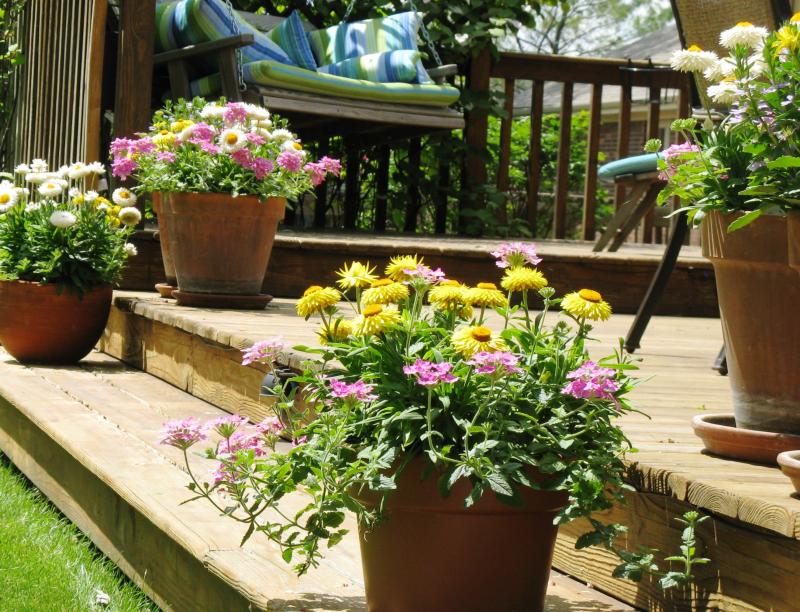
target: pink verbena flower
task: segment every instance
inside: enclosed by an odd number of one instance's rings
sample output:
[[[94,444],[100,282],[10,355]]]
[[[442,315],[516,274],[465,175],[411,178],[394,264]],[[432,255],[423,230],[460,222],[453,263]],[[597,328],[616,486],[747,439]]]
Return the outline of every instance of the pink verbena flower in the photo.
[[[210,142],[215,137],[215,129],[210,125],[204,122],[200,122],[190,127],[191,133],[191,137],[188,141],[194,144],[201,144],[204,142]]]
[[[231,436],[227,438],[223,444],[223,450],[222,457],[226,455],[231,457],[237,453],[243,451],[252,451],[256,457],[261,457],[267,455],[267,449],[259,431],[250,429],[248,430],[238,430],[233,432]]]
[[[172,152],[167,151],[163,151],[158,153],[156,157],[159,162],[174,163],[176,155]]]
[[[144,137],[134,141],[132,141],[130,148],[133,153],[138,154],[147,154],[151,153],[156,150],[156,145],[148,138]]]
[[[421,278],[430,284],[434,284],[445,279],[445,273],[439,268],[434,270],[424,264],[420,264],[412,269],[404,269],[403,271],[407,276]]]
[[[159,442],[161,444],[173,446],[182,450],[186,450],[199,441],[206,439],[205,429],[202,423],[192,416],[186,419],[170,421],[164,424],[163,435]]]
[[[274,163],[270,159],[258,157],[251,162],[251,167],[256,177],[256,179],[261,180],[274,170]]]
[[[522,369],[516,366],[519,362],[519,357],[511,352],[503,351],[492,352],[482,351],[474,354],[467,363],[474,366],[476,374],[483,374],[496,375],[500,376],[513,373],[521,373]]]
[[[246,139],[251,143],[257,146],[263,145],[266,141],[264,137],[258,133],[252,132],[247,132],[246,135]]]
[[[253,160],[251,152],[248,149],[244,148],[238,150],[231,153],[231,157],[235,163],[244,168],[249,169],[252,167],[252,162]]]
[[[138,168],[138,164],[134,160],[127,157],[120,157],[114,159],[112,163],[112,174],[124,181]]]
[[[342,168],[340,160],[328,157],[329,156],[324,156],[316,163],[319,165],[327,172],[335,176],[339,176]]]
[[[451,374],[453,364],[446,362],[438,363],[417,359],[413,365],[404,366],[403,370],[405,374],[415,376],[418,384],[425,386],[435,386],[444,383],[452,383],[460,379]]]
[[[378,396],[371,393],[374,389],[374,385],[370,385],[361,380],[348,384],[341,380],[330,378],[329,383],[331,390],[331,395],[336,398],[345,399],[351,398],[363,402],[368,402],[376,400]]]
[[[206,423],[205,426],[206,431],[215,431],[221,436],[225,438],[229,438],[242,426],[249,422],[248,418],[240,415],[227,415],[225,416],[216,418]]]
[[[567,374],[567,379],[572,380],[562,390],[562,394],[584,399],[602,399],[615,400],[613,394],[620,389],[620,384],[614,379],[615,373],[614,369],[600,367],[591,360],[587,360],[577,369]]]
[[[684,143],[672,144],[662,152],[662,156],[667,166],[666,170],[660,172],[659,177],[662,180],[667,181],[675,172],[679,166],[685,163],[693,156],[692,154],[701,152],[698,146],[689,142]]]
[[[501,246],[490,254],[497,259],[496,265],[501,268],[512,268],[521,267],[526,265],[537,266],[542,260],[537,254],[535,243],[512,242],[508,242],[500,245]]]
[[[256,430],[263,435],[279,435],[286,428],[277,416],[266,417],[261,423],[256,425]]]
[[[290,172],[299,172],[302,166],[302,162],[303,158],[301,152],[294,150],[288,150],[280,153],[277,159],[278,165]]]
[[[239,123],[244,123],[247,119],[247,109],[243,103],[235,102],[228,102],[223,113],[223,118],[227,124]]]
[[[213,155],[216,155],[220,153],[221,149],[216,145],[212,142],[207,142],[203,141],[197,143],[203,151]]]
[[[327,172],[320,164],[313,162],[308,162],[302,169],[309,174],[311,179],[312,185],[315,187],[320,185],[325,182]]]
[[[248,365],[255,362],[266,363],[270,363],[274,362],[285,348],[285,344],[281,336],[276,337],[258,342],[247,348],[242,350],[243,356],[242,361],[242,365]]]
[[[117,138],[112,141],[110,146],[110,150],[111,154],[115,157],[119,157],[127,155],[132,148],[134,142],[132,139],[124,138]]]
[[[299,437],[292,440],[292,447],[296,447],[300,446],[308,441],[308,436],[304,435]]]

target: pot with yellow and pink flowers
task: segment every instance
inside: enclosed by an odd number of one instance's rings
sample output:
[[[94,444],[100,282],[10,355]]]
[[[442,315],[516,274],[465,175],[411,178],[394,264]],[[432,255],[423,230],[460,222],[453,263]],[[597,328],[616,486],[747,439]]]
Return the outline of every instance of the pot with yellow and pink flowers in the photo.
[[[192,102],[180,101],[156,112],[150,132],[134,139],[118,138],[111,145],[114,174],[123,180],[132,175],[138,180],[137,190],[152,192],[157,203],[165,263],[172,262],[178,289],[171,294],[183,305],[241,308],[263,308],[272,297],[261,292],[275,236],[289,199],[294,199],[322,183],[329,174],[339,175],[341,167],[339,161],[326,157],[312,162],[295,134],[288,130],[286,122],[258,106],[241,103],[216,104],[196,98]]]

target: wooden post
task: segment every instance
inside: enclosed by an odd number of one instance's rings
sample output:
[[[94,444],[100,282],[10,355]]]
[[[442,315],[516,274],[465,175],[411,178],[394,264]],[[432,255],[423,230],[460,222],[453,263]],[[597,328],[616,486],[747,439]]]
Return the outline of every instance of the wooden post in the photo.
[[[569,165],[571,134],[571,129],[573,86],[573,82],[563,82],[562,99],[560,117],[559,147],[557,157],[557,172],[555,189],[554,228],[554,237],[558,239],[566,237],[566,217],[569,187]]]
[[[658,138],[659,134],[660,104],[661,90],[657,87],[650,87],[649,92],[649,104],[647,126],[647,139]],[[643,238],[643,243],[652,243],[653,241],[655,214],[654,208],[651,208],[646,214],[644,219]],[[661,243],[661,228],[657,228],[658,235],[656,240]]]
[[[620,108],[618,118],[617,151],[617,160],[629,156],[630,127],[631,113],[632,88],[629,83],[624,83],[620,89]],[[617,184],[615,188],[615,209],[618,209],[624,203],[625,197],[625,185]]]
[[[379,232],[385,232],[387,221],[388,191],[391,153],[390,148],[386,145],[379,147],[376,178],[375,214],[374,223],[374,231]]]
[[[435,234],[446,234],[447,226],[447,217],[448,199],[450,188],[450,182],[451,178],[450,171],[450,165],[447,160],[442,159],[439,163],[437,181],[437,188],[435,196]]]
[[[543,104],[543,91],[544,83],[540,81],[534,81],[532,90],[531,111],[531,129],[529,147],[529,160],[527,194],[526,210],[527,221],[533,237],[537,235],[538,205],[539,190],[541,179],[541,151]]]
[[[351,140],[346,143],[346,162],[344,228],[350,230],[355,229],[360,205],[360,183],[359,179],[360,169],[360,150],[358,144]]]
[[[592,94],[587,146],[587,154],[585,175],[582,229],[582,236],[583,240],[593,241],[595,237],[596,225],[596,203],[597,179],[602,100],[602,84],[597,83],[592,86]]]
[[[459,223],[461,233],[480,234],[480,228],[467,217],[464,212],[481,208],[484,204],[483,198],[477,192],[487,183],[487,173],[485,157],[488,128],[488,114],[486,109],[474,108],[467,113],[465,130],[466,148],[465,173],[462,187],[461,210],[462,214]],[[468,83],[468,87],[473,95],[489,95],[490,76],[492,60],[490,48],[486,47],[471,57]]]
[[[417,225],[417,220],[421,206],[421,196],[419,188],[419,184],[421,172],[421,138],[414,138],[409,141],[408,150],[408,201],[404,226],[404,231],[408,232],[412,232],[416,231]]]
[[[328,182],[326,181],[315,188],[315,201],[313,227],[320,229],[325,227],[328,198]],[[317,148],[318,158],[329,155],[330,147],[329,139],[323,138],[318,141]]]
[[[504,111],[507,115],[502,119],[501,126],[499,159],[497,185],[500,192],[507,193],[509,188],[510,161],[513,120],[513,112],[515,81],[514,79],[506,79],[505,84],[505,94]],[[503,197],[502,203],[497,212],[497,221],[502,225],[508,224],[507,208],[507,198]]]
[[[102,128],[102,106],[103,86],[94,86],[88,87],[87,98],[87,128],[85,154],[84,160],[91,161],[105,159],[107,152],[101,152]],[[105,72],[104,67],[108,4],[107,0],[96,0],[92,22],[89,65],[89,73],[92,78],[99,78],[102,83],[102,76]]]

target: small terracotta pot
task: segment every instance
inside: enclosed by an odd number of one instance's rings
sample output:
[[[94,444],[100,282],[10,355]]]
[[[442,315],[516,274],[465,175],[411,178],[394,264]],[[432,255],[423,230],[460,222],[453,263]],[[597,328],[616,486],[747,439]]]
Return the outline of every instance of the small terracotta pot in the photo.
[[[165,282],[155,286],[164,297],[170,297],[170,292],[163,287],[177,287],[177,278],[175,272],[175,268],[171,252],[168,238],[169,234],[169,225],[166,220],[162,217],[161,208],[162,192],[152,192],[152,205],[158,221],[158,234],[165,276]]]
[[[705,447],[711,453],[725,457],[775,465],[779,453],[800,447],[800,436],[770,432],[745,429],[737,427],[733,414],[704,414],[693,417],[692,426],[696,435],[702,439]]]
[[[800,450],[793,450],[780,453],[777,457],[777,461],[783,473],[790,478],[795,490],[795,492],[800,493]]]
[[[788,261],[788,233],[786,216],[765,215],[746,227],[728,234],[726,228],[738,215],[712,212],[704,220],[702,226],[703,253],[711,262],[714,268],[737,427],[758,430],[794,434],[800,434],[800,385],[798,379],[800,368],[800,327],[796,320],[797,305],[800,301],[800,280]]]
[[[543,610],[557,529],[552,520],[569,499],[564,492],[522,490],[523,507],[512,507],[499,502],[492,492],[486,493],[472,508],[464,508],[463,501],[471,488],[467,480],[458,481],[447,500],[439,496],[436,473],[420,480],[427,460],[420,457],[413,460],[397,480],[397,488],[387,498],[386,519],[368,532],[359,531],[368,607],[370,611],[413,611],[462,612],[496,610],[525,612]]]
[[[167,244],[174,263],[178,286],[182,293],[251,296],[260,294],[278,225],[284,216],[286,202],[285,198],[270,198],[263,203],[255,196],[232,197],[228,194],[194,193],[161,193],[161,216],[168,229]]]
[[[87,292],[81,297],[64,289],[58,294],[56,285],[45,285],[24,281],[0,281],[0,342],[8,353],[22,363],[65,364],[76,363],[90,352],[101,336],[109,315],[113,291],[111,285],[101,286]]]

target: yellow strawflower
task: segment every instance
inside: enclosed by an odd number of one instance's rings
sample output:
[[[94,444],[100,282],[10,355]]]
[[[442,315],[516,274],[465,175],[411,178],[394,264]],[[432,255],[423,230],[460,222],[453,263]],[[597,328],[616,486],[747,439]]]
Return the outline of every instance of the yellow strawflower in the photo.
[[[339,291],[332,287],[323,287],[316,285],[309,287],[304,293],[302,298],[296,303],[296,310],[299,315],[307,319],[313,314],[321,312],[337,304],[341,297]]]
[[[478,283],[476,287],[468,289],[468,298],[470,303],[474,306],[482,308],[492,308],[503,307],[507,305],[507,297],[498,289],[494,283]]]
[[[796,23],[800,22],[800,12],[796,12],[798,13],[794,13],[790,19],[790,23]]]
[[[776,39],[772,44],[773,48],[778,55],[784,48],[791,52],[798,48],[800,44],[800,30],[794,26],[784,26],[775,33]]]
[[[416,255],[404,255],[392,257],[385,270],[385,275],[396,282],[401,282],[412,278],[403,271],[406,269],[414,269],[419,265],[423,264],[423,258],[420,258]]]
[[[162,148],[168,148],[175,142],[176,138],[176,134],[168,130],[161,130],[158,134],[154,135],[151,140],[157,147]]]
[[[527,290],[536,291],[548,285],[548,281],[541,272],[533,268],[523,267],[507,270],[501,281],[501,286],[508,291],[516,292],[527,291]]]
[[[406,300],[409,296],[409,290],[407,286],[401,283],[392,280],[388,278],[375,280],[371,283],[370,288],[365,290],[362,296],[361,301],[362,306],[367,306],[373,304],[379,304],[398,303]]]
[[[179,120],[172,122],[170,126],[170,130],[175,133],[181,132],[188,127],[195,124],[192,120],[184,119],[183,120]]]
[[[454,332],[451,339],[451,343],[455,349],[465,357],[468,358],[479,352],[493,352],[506,350],[507,346],[501,337],[495,336],[490,328],[483,326],[467,326],[459,329]]]
[[[326,345],[330,342],[344,342],[353,332],[353,327],[352,322],[344,319],[338,319],[329,326],[324,326],[318,331],[319,341],[321,345]]]
[[[459,310],[466,306],[470,305],[468,287],[457,281],[448,279],[440,282],[429,291],[428,295],[428,299],[431,304],[441,309],[450,311]]]
[[[370,268],[369,263],[365,264],[355,261],[348,265],[346,264],[335,273],[340,277],[337,283],[341,289],[345,291],[351,288],[365,288],[370,286],[373,281],[377,280],[378,277],[374,274],[375,268],[374,266]]]
[[[568,294],[562,299],[561,304],[562,309],[575,317],[598,321],[607,320],[611,315],[612,311],[610,305],[603,300],[602,296],[599,292],[589,289],[582,289],[579,291]]]
[[[371,304],[364,307],[361,314],[356,317],[352,322],[353,334],[361,336],[373,336],[378,335],[391,326],[400,322],[401,317],[398,311],[392,307],[380,304]]]

